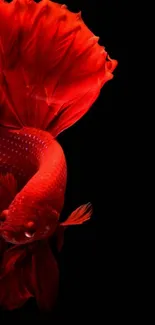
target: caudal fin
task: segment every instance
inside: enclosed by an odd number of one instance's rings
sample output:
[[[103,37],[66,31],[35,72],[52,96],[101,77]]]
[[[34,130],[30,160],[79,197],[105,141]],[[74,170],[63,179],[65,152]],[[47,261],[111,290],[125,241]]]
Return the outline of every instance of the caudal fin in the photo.
[[[49,1],[42,1],[36,4],[34,1],[20,0],[9,3],[0,1],[0,124],[7,127],[18,128],[25,126],[34,127],[49,131],[55,136],[78,121],[89,109],[98,96],[103,85],[113,77],[113,71],[117,64],[116,60],[111,60],[108,56],[104,48],[98,44],[99,38],[94,35],[87,27],[83,21],[80,13],[76,14],[69,11],[65,6]]]

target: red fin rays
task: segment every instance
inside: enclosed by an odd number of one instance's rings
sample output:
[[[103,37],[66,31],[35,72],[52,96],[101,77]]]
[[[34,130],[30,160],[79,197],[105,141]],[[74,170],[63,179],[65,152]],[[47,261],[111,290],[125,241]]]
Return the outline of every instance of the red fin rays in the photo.
[[[63,246],[64,240],[64,235],[65,229],[69,226],[79,225],[89,220],[93,212],[93,209],[91,203],[86,204],[82,205],[72,212],[68,218],[63,222],[60,223],[57,228],[55,233],[56,245],[57,251],[60,252]]]
[[[86,204],[82,205],[72,212],[68,218],[63,222],[62,222],[59,224],[55,234],[56,238],[56,243],[57,251],[60,252],[63,246],[64,240],[64,234],[65,228],[67,228],[69,226],[79,225],[89,220],[93,212],[92,206],[91,203]]]
[[[2,108],[0,110],[0,124],[4,126],[19,128],[22,126],[29,126],[47,130],[55,136],[78,121],[89,109],[98,96],[101,89],[105,82],[109,80],[113,77],[112,73],[118,63],[114,60],[111,60],[102,46],[98,45],[98,38],[87,27],[82,20],[80,15],[70,12],[66,7],[50,1],[42,1],[37,4],[33,1],[14,1],[9,4],[4,2],[0,2],[0,104]]]
[[[93,212],[92,207],[93,206],[89,203],[87,204],[85,204],[79,207],[74,211],[71,214],[66,221],[62,222],[61,225],[62,226],[68,226],[77,225],[81,224],[90,219],[91,216]]]

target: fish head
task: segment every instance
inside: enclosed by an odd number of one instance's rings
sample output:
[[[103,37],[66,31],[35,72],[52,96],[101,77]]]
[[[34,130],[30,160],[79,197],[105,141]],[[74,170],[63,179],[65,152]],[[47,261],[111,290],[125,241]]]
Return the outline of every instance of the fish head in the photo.
[[[44,209],[43,208],[38,210],[31,209],[31,211],[27,211],[24,213],[20,211],[15,211],[5,210],[1,213],[0,218],[0,234],[5,240],[5,241],[9,242],[13,244],[25,244],[44,239],[50,237],[55,231],[57,227],[59,218],[59,213],[55,210],[51,208],[49,212],[48,208]]]

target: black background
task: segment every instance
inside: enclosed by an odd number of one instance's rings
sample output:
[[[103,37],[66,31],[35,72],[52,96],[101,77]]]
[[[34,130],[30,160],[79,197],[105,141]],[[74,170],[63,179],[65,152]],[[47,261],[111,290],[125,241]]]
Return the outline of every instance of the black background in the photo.
[[[69,321],[73,323],[93,320],[97,324],[104,321],[107,325],[114,321],[121,321],[123,317],[123,311],[125,307],[123,281],[125,281],[123,275],[123,255],[121,237],[122,220],[120,216],[121,199],[119,195],[119,175],[122,162],[122,154],[119,143],[121,125],[120,112],[126,109],[127,81],[127,50],[125,44],[125,24],[126,14],[123,2],[112,0],[108,1],[100,0],[91,1],[87,0],[67,0],[65,3],[72,12],[82,11],[82,18],[95,35],[100,37],[99,44],[104,45],[111,58],[118,59],[118,66],[114,72],[114,78],[102,88],[100,95],[88,113],[75,125],[60,135],[58,139],[64,150],[68,166],[68,182],[65,205],[63,213],[64,219],[78,206],[89,201],[93,204],[94,212],[91,221],[84,225],[71,228],[66,231],[64,247],[59,257],[59,264],[61,277],[60,282],[60,291],[56,313],[40,313],[34,301],[29,301],[22,309],[12,312],[1,312],[1,320],[6,322],[11,316],[12,321],[42,321],[50,323],[58,321]]]

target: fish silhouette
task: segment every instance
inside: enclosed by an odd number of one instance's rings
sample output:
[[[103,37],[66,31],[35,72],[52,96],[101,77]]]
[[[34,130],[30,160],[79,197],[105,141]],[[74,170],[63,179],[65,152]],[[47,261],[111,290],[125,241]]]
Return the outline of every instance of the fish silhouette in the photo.
[[[101,89],[106,82],[113,78],[113,72],[117,65],[117,61],[110,58],[104,47],[99,45],[99,39],[88,28],[83,21],[80,13],[76,14],[69,11],[66,6],[46,0],[36,3],[30,0],[17,0],[10,3],[0,1],[0,251],[1,255],[0,274],[0,305],[9,310],[21,307],[29,297],[35,297],[41,309],[49,309],[53,307],[58,293],[59,275],[58,265],[49,244],[49,239],[54,235],[57,239],[57,247],[59,251],[63,244],[63,232],[66,227],[82,223],[89,219],[92,213],[92,207],[90,203],[83,205],[75,210],[63,224],[59,220],[64,204],[67,176],[67,167],[64,152],[57,140],[59,134],[74,124],[88,111],[99,95]]]

